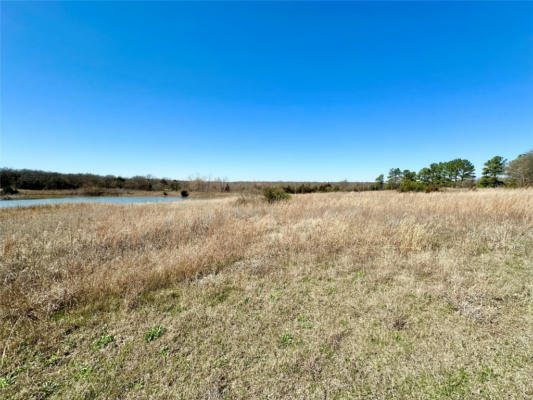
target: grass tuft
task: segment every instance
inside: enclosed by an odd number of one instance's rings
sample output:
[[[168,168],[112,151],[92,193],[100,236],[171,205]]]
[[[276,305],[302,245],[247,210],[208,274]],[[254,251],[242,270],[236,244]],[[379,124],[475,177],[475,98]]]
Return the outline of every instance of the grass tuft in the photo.
[[[112,335],[104,335],[94,342],[92,343],[91,347],[96,350],[98,350],[102,349],[108,345],[109,344],[115,341],[115,337]]]
[[[160,326],[155,326],[152,328],[147,332],[146,332],[144,336],[145,342],[149,343],[155,340],[161,336],[163,332],[164,328]]]

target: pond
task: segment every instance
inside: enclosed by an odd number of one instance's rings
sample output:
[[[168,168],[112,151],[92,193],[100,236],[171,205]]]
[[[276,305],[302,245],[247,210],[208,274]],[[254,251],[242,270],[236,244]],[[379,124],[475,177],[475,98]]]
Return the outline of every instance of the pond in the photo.
[[[130,197],[126,196],[83,197],[78,197],[51,198],[33,199],[24,199],[4,200],[0,200],[0,208],[21,207],[25,207],[41,205],[65,204],[78,203],[100,203],[123,204],[144,203],[165,202],[180,201],[184,199],[177,197],[167,197],[145,196]]]

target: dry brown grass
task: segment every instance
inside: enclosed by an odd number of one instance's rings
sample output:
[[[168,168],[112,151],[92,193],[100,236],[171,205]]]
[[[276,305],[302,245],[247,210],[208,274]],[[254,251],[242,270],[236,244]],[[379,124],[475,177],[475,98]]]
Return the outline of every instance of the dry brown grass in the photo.
[[[290,201],[270,206],[256,198],[203,200],[165,204],[128,205],[67,205],[0,210],[0,306],[3,361],[0,373],[6,383],[1,391],[14,398],[38,397],[44,393],[61,398],[334,398],[528,398],[533,396],[533,343],[533,190],[481,190],[473,192],[453,192],[422,194],[380,192],[297,195]],[[144,332],[156,323],[166,328],[161,339],[164,356],[142,341]],[[90,342],[108,330],[116,338],[108,353],[89,350]],[[57,351],[59,362],[35,361],[36,354],[48,359]],[[87,379],[78,375],[86,366],[91,371]]]

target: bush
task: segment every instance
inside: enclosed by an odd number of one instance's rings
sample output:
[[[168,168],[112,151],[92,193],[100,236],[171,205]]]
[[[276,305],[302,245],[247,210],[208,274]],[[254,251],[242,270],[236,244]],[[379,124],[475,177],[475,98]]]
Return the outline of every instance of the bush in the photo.
[[[264,196],[267,201],[267,202],[272,203],[283,200],[287,200],[291,197],[289,194],[282,190],[278,188],[274,187],[266,187],[263,191]]]
[[[329,183],[325,184],[321,184],[318,188],[317,191],[322,192],[329,192],[333,190],[333,188],[331,184]]]
[[[7,187],[2,188],[0,192],[5,195],[10,195],[19,193],[18,190],[10,186],[5,186]]]
[[[189,196],[189,194],[187,190],[182,190],[181,193],[181,197],[185,198]]]
[[[415,182],[413,181],[403,180],[398,188],[399,193],[400,192],[412,192],[410,191],[418,192],[425,191],[426,189],[426,185],[420,182]]]
[[[427,193],[440,191],[439,187],[435,185],[428,185],[427,187],[426,185],[425,192]]]
[[[290,185],[286,185],[288,186],[284,186],[283,189],[286,193],[293,194],[295,193],[295,188],[294,188]]]

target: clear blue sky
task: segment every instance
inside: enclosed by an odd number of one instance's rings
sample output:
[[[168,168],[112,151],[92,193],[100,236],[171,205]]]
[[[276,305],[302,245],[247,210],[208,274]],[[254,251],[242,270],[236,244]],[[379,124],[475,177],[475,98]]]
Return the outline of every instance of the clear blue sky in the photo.
[[[471,3],[255,2],[228,3],[188,2],[1,2],[1,107],[0,166],[129,176],[152,174],[159,177],[184,178],[194,175],[227,177],[231,180],[370,180],[394,167],[418,170],[432,162],[460,157],[473,160],[479,173],[484,161],[497,154],[511,159],[533,147],[533,3]]]

